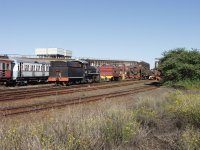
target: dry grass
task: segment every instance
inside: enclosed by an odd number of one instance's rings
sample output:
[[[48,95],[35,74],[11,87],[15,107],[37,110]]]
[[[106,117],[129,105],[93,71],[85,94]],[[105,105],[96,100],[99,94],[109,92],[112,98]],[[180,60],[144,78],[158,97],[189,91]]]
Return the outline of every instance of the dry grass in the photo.
[[[188,120],[185,125],[179,128],[180,119],[177,117],[185,105],[185,100],[188,95],[184,95],[179,92],[175,92],[175,94],[168,94],[171,90],[162,88],[155,91],[151,91],[121,98],[115,98],[98,102],[69,107],[60,110],[44,113],[42,116],[33,114],[25,118],[19,117],[15,119],[5,119],[1,120],[0,129],[0,149],[4,150],[17,149],[50,149],[54,150],[65,149],[69,150],[78,149],[82,150],[95,149],[141,149],[199,149],[200,133],[199,128],[194,121]],[[199,104],[198,96],[190,96],[189,104],[195,103],[194,107]],[[176,107],[177,99],[182,100]],[[198,108],[194,111],[199,113]],[[177,106],[181,106],[178,109]]]
[[[134,116],[131,111],[126,110],[122,105],[119,110],[119,106],[113,106],[110,108],[106,107],[112,104],[106,102],[100,106],[95,106],[103,108],[95,111],[89,106],[84,105],[80,106],[78,111],[75,112],[74,109],[68,109],[68,111],[65,115],[59,116],[61,115],[56,113],[48,119],[41,121],[37,121],[34,123],[28,122],[30,123],[22,124],[21,122],[14,125],[6,126],[1,126],[1,138],[0,149],[16,149],[14,148],[23,149],[96,149],[100,149],[104,148],[109,149],[121,145],[126,144],[135,139],[139,133],[140,127],[139,123],[135,120]]]

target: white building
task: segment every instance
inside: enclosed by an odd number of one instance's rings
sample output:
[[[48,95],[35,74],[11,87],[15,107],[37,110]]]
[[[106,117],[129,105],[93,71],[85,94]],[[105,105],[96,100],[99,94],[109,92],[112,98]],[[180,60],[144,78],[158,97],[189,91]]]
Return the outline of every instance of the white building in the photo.
[[[71,58],[72,56],[72,51],[63,49],[61,48],[36,48],[35,50],[35,54],[41,58],[50,58],[48,57],[53,58]]]

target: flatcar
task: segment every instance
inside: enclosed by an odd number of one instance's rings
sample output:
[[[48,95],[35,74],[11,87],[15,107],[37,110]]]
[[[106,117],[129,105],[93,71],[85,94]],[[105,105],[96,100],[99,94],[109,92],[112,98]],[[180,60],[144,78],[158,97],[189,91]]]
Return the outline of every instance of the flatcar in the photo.
[[[72,60],[70,61],[51,61],[50,66],[48,82],[53,82],[58,84],[67,85],[79,83],[86,83],[99,82],[99,73],[98,69],[93,66],[91,66],[87,63],[89,62],[78,60]]]

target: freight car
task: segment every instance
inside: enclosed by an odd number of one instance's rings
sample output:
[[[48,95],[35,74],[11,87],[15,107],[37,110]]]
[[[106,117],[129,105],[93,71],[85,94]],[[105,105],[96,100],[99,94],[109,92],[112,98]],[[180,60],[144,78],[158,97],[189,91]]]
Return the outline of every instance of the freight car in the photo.
[[[126,66],[123,64],[119,65],[102,65],[100,68],[100,72],[101,80],[108,81],[116,81],[126,79],[147,79],[149,78],[150,70],[144,66],[140,64],[133,66],[134,65]]]
[[[125,69],[125,78],[130,79],[148,79],[151,73],[150,69],[143,65],[139,64],[140,65],[130,66],[126,66]]]
[[[2,59],[0,59],[1,64],[0,65],[2,70],[0,76],[0,82],[4,84],[9,86],[12,85],[25,85],[31,83],[36,83],[47,82],[47,81],[49,74],[49,62],[47,61],[37,61],[32,59],[22,58],[7,58],[6,60]]]
[[[86,83],[99,82],[99,73],[98,69],[93,66],[90,66],[87,61],[74,60],[72,61],[51,61],[50,66],[48,82],[53,82],[59,84],[66,85],[82,83]]]
[[[114,65],[102,65],[100,68],[100,72],[101,80],[108,81],[114,81],[121,80],[123,75],[122,74],[122,69],[123,71],[122,67]]]

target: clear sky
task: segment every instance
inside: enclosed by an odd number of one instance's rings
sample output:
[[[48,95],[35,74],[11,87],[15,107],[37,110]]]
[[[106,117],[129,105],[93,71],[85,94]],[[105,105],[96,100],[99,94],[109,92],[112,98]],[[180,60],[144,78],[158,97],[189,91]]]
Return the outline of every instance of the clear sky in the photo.
[[[163,51],[179,47],[184,47],[189,49],[194,48],[200,49],[200,0],[0,0],[0,54],[13,54],[34,55],[35,48],[43,48],[54,47],[68,49],[73,51],[73,56],[78,57],[85,57],[134,60],[138,61],[142,60],[150,63],[152,68],[154,64],[155,58],[160,57]]]

